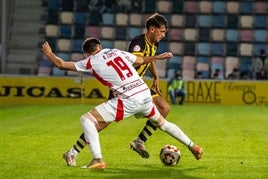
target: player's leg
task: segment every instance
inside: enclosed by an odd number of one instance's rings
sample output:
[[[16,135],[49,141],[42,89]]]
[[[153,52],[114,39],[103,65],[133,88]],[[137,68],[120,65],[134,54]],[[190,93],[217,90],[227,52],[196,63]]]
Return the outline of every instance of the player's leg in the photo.
[[[84,137],[84,133],[82,133],[79,138],[76,142],[71,149],[70,149],[65,153],[63,155],[63,159],[67,162],[65,163],[69,166],[76,166],[76,158],[77,156],[80,152],[86,145],[86,142]]]
[[[160,113],[165,119],[170,111],[170,107],[166,100],[162,97],[158,95],[154,95],[156,96],[153,96],[153,101],[156,107]]]
[[[91,162],[87,165],[82,167],[82,168],[97,169],[102,169],[106,168],[106,164],[103,162],[99,138],[99,133],[97,128],[98,125],[105,124],[105,122],[101,116],[96,109],[93,109],[93,110],[81,116],[80,120],[82,128],[83,128],[85,138],[88,145],[93,158]]]
[[[79,138],[75,143],[72,148],[67,151],[67,152],[63,154],[63,157],[66,162],[68,166],[76,166],[76,158],[77,156],[83,148],[87,145],[86,142],[84,135],[84,133],[82,133]],[[108,123],[104,123],[97,126],[97,129],[100,133],[100,131],[105,128],[110,124]],[[109,90],[108,100],[114,98],[114,96],[112,90]]]
[[[175,124],[168,121],[164,118],[155,110],[156,112],[152,116],[148,116],[149,119],[150,117],[151,122],[163,131],[164,131],[182,143],[189,148],[189,149],[193,154],[197,160],[201,159],[203,152],[203,151],[202,147],[198,146],[176,125]]]
[[[65,153],[63,154],[63,158],[68,166],[76,166],[76,159],[81,150],[87,145],[87,143],[85,139],[84,133],[82,133],[79,138],[76,142],[71,149],[70,149]],[[98,133],[99,132],[108,126],[111,123],[102,123],[97,126]]]
[[[84,133],[84,135],[90,150],[93,158],[91,162],[87,165],[82,168],[97,169],[104,169],[106,166],[102,159],[102,155],[100,145],[98,130],[100,129],[104,129],[103,126],[107,127],[110,123],[116,120],[120,120],[126,115],[125,113],[123,101],[119,99],[115,98],[112,99],[107,101],[97,106],[92,110],[90,112],[83,115],[80,120]],[[122,109],[123,110],[118,110],[118,108]],[[129,115],[125,117],[127,117],[131,114],[127,114]]]
[[[153,97],[153,101],[158,110],[163,117],[166,118],[170,110],[169,104],[160,96],[158,95]],[[154,133],[157,128],[152,124],[150,120],[149,119],[146,123],[146,124],[143,129],[138,136],[142,141],[146,142],[149,137]]]
[[[146,151],[144,143],[145,143],[150,136],[154,133],[157,128],[156,126],[152,124],[150,120],[147,120],[147,121],[144,127],[135,140],[130,143],[130,148],[138,153],[141,157],[146,158],[150,157],[149,156],[149,153]],[[153,101],[158,110],[161,114],[161,115],[166,117],[168,114],[170,110],[170,106],[169,105],[162,97],[155,93],[154,93],[151,91],[153,99]]]

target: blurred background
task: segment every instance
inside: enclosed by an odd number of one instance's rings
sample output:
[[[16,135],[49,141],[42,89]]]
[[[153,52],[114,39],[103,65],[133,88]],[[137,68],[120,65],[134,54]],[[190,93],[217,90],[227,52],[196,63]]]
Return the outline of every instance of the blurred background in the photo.
[[[169,50],[176,56],[171,60],[158,62],[157,67],[161,78],[171,78],[175,71],[180,71],[184,79],[210,79],[214,78],[214,73],[219,70],[223,77],[227,79],[234,70],[238,75],[238,79],[244,79],[243,75],[247,74],[247,79],[256,79],[255,61],[263,50],[267,60],[268,40],[268,0],[193,0],[189,1],[175,0],[24,0],[1,0],[0,6],[1,10],[1,35],[0,42],[1,74],[41,76],[74,76],[78,73],[61,71],[51,66],[50,62],[40,53],[40,44],[45,41],[49,42],[56,54],[63,58],[73,61],[82,59],[81,44],[86,36],[94,36],[102,39],[104,47],[126,50],[129,42],[135,36],[144,32],[145,19],[156,12],[165,16],[169,23],[169,29],[165,38],[160,43],[157,54]]]

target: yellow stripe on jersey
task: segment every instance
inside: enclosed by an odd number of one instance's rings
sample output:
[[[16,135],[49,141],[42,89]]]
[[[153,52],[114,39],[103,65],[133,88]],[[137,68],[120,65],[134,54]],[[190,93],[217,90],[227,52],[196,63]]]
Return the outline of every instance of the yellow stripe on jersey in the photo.
[[[144,53],[140,52],[133,52],[134,55],[139,56],[144,56]]]
[[[158,44],[150,44],[148,40],[146,39],[145,34],[138,36],[134,38],[132,42],[130,43],[129,52],[130,52],[136,55],[143,56],[154,56],[156,52]],[[141,77],[143,77],[145,74],[147,70],[150,66],[150,63],[148,63],[136,67],[136,70]],[[139,51],[135,51],[134,49],[137,45],[138,46],[140,47]]]

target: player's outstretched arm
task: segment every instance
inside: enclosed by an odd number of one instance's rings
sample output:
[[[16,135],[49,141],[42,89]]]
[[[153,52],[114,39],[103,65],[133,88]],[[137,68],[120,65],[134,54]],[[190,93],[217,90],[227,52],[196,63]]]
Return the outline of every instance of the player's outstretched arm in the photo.
[[[52,64],[56,66],[58,68],[62,70],[66,70],[77,71],[75,67],[74,62],[67,62],[62,59],[54,54],[52,51],[52,50],[49,44],[47,43],[49,42],[45,42],[42,46],[42,50],[44,54],[48,57]]]
[[[173,57],[173,54],[169,52],[166,52],[158,55],[152,56],[137,56],[137,58],[134,64],[135,65],[139,65],[152,62],[153,61],[159,60],[163,60],[168,59]]]

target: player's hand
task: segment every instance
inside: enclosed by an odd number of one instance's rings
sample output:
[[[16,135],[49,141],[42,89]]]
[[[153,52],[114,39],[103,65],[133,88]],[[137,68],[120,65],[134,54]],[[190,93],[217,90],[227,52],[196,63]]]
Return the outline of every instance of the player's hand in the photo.
[[[160,54],[156,56],[158,60],[163,60],[168,59],[173,57],[173,54],[170,52],[166,52],[161,54]]]
[[[152,91],[153,90],[161,96],[161,92],[159,86],[159,80],[156,79],[155,78],[151,87]]]
[[[47,54],[52,53],[52,50],[49,44],[47,43],[49,42],[45,42],[42,46],[42,49],[43,53],[47,55]]]

